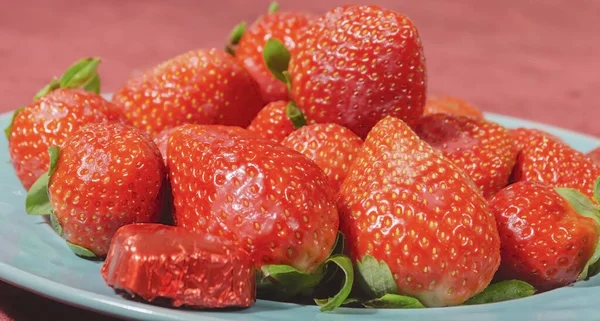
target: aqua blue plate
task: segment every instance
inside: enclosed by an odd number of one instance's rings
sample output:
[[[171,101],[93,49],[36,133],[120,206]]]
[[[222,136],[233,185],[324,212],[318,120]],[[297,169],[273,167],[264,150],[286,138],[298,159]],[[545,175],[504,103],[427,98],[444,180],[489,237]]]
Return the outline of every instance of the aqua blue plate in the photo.
[[[223,320],[266,321],[270,320],[285,321],[300,321],[317,320],[322,321],[431,320],[481,321],[528,320],[561,321],[578,320],[598,320],[600,289],[600,276],[591,280],[524,299],[495,304],[446,308],[407,310],[374,310],[342,308],[330,313],[319,312],[318,307],[260,301],[250,309],[233,312],[210,312],[175,310],[127,300],[115,294],[103,281],[99,272],[102,263],[88,261],[75,257],[62,240],[57,237],[43,219],[26,215],[23,207],[25,193],[17,179],[9,162],[6,140],[1,139],[0,147],[0,279],[57,301],[106,314],[138,320],[177,320],[212,321]],[[576,148],[585,152],[600,145],[599,139],[554,127],[504,116],[488,114],[488,118],[511,128],[522,126],[539,128],[557,135]],[[11,115],[5,114],[0,116],[0,128],[5,128]]]

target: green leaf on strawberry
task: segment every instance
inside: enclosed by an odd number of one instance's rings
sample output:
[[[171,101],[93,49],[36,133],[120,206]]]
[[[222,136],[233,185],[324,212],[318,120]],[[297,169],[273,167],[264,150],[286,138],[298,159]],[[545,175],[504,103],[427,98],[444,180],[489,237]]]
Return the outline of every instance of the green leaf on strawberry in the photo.
[[[379,262],[373,257],[367,254],[361,260],[356,262],[357,276],[356,275],[357,283],[367,296],[373,298],[380,298],[388,294],[397,294],[398,292],[397,286],[394,279],[391,271],[385,262]]]
[[[10,137],[10,133],[11,135],[12,128],[14,121],[17,116],[25,107],[21,107],[17,109],[16,109],[13,114],[9,125],[4,130],[7,141]]]
[[[593,189],[594,191],[594,197],[596,201],[597,204],[600,204],[600,177],[598,177],[595,182],[594,185]]]
[[[268,9],[268,13],[270,14],[275,13],[279,10],[279,4],[276,2],[272,2],[269,7]]]
[[[276,292],[280,295],[290,297],[300,294],[306,291],[311,290],[318,285],[324,276],[324,266],[320,266],[314,273],[304,273],[289,265],[266,265],[261,268],[262,276],[260,283],[268,292]]]
[[[350,259],[344,255],[338,254],[328,258],[324,264],[326,265],[330,263],[336,264],[339,269],[342,270],[345,276],[344,284],[342,286],[339,292],[334,296],[330,298],[324,299],[315,299],[315,303],[320,306],[320,311],[330,311],[338,307],[344,303],[350,294],[352,287],[354,283],[354,271],[352,263]]]
[[[62,237],[63,235],[63,230],[61,225],[60,224],[60,223],[56,217],[53,210],[51,210],[50,215],[50,224],[53,229],[58,235]]]
[[[48,183],[51,176],[55,171],[58,161],[60,153],[60,149],[56,146],[51,146],[49,150],[50,163],[48,171],[40,176],[32,186],[28,192],[26,199],[26,212],[31,215],[47,215],[51,213],[52,209],[48,193]]]
[[[412,308],[426,308],[418,299],[408,296],[401,295],[395,294],[386,294],[379,298],[370,300],[362,303],[362,305],[368,308],[374,308],[383,309],[387,308],[396,309],[403,308],[407,309]]]
[[[600,209],[596,206],[593,203],[589,198],[579,191],[571,188],[555,188],[556,192],[569,202],[571,205],[580,215],[594,219],[597,225],[598,231],[600,231]],[[593,254],[584,267],[577,280],[585,280],[595,275],[599,272],[600,264],[600,239],[596,242],[596,246]],[[597,198],[600,179],[597,179],[594,186],[594,191]]]
[[[266,42],[263,51],[263,57],[266,65],[270,71],[276,78],[285,83],[288,87],[288,90],[291,86],[291,80],[288,72],[287,71],[291,57],[290,53],[282,42],[276,39],[272,38]]]
[[[307,124],[306,120],[303,113],[302,112],[297,106],[295,102],[291,101],[290,101],[286,107],[286,115],[290,120],[294,126],[295,129],[301,128]]]
[[[90,250],[80,246],[74,244],[68,241],[66,241],[66,242],[68,246],[73,252],[75,254],[78,256],[86,258],[96,258],[97,256],[91,251]]]
[[[230,35],[230,43],[225,47],[225,51],[233,56],[235,56],[235,51],[234,46],[238,44],[243,36],[244,35],[247,23],[243,20],[242,22],[235,26],[231,32]]]
[[[97,71],[97,69],[101,61],[98,57],[88,57],[80,60],[71,65],[59,79],[54,78],[35,95],[34,100],[38,100],[53,90],[60,88],[82,88],[99,94],[100,88],[100,83]]]
[[[98,94],[100,93],[101,86],[101,82],[98,74],[96,74],[89,83],[88,83],[83,87],[85,91],[92,92]]]
[[[527,297],[532,295],[536,292],[535,288],[526,282],[518,280],[508,280],[495,283],[490,285],[484,290],[478,294],[472,297],[463,304],[466,305],[472,305],[499,302],[517,299]]]

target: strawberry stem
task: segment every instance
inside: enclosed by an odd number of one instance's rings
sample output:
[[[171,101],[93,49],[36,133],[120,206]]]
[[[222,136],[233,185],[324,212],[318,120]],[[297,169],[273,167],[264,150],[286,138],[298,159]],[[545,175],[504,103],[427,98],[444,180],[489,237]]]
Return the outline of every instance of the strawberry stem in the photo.
[[[268,9],[268,13],[270,14],[275,13],[279,10],[279,4],[275,1],[271,3]]]
[[[263,51],[263,57],[265,64],[273,75],[275,77],[286,84],[288,86],[288,90],[291,86],[291,80],[287,70],[288,69],[291,56],[290,53],[282,42],[276,39],[272,38],[266,42]]]
[[[247,24],[244,20],[242,22],[235,26],[231,32],[230,35],[230,43],[225,47],[225,51],[230,54],[230,55],[235,56],[235,46],[238,45],[245,32],[245,29]]]
[[[306,125],[307,123],[303,113],[302,112],[293,101],[290,101],[286,107],[286,115],[290,121],[291,121],[295,128],[296,129],[298,129]]]

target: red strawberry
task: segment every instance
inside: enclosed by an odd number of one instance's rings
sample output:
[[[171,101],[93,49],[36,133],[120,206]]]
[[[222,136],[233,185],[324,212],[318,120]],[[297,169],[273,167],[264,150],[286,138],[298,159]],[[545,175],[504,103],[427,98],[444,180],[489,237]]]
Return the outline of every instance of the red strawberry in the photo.
[[[164,161],[165,165],[167,165],[167,146],[168,140],[172,132],[178,128],[179,127],[175,127],[171,128],[168,128],[162,131],[157,135],[153,138],[154,143],[156,144],[161,154]]]
[[[388,288],[396,288],[399,293],[416,297],[426,306],[443,306],[460,304],[485,288],[490,282],[500,263],[500,242],[493,215],[488,209],[486,201],[461,170],[422,140],[401,120],[387,116],[377,124],[368,135],[339,191],[340,228],[346,237],[352,258],[360,264],[370,256],[387,266],[391,272],[389,279],[396,281]],[[381,277],[384,269],[379,265],[377,273]]]
[[[238,33],[243,33],[243,36],[233,34],[232,43],[239,43],[235,51],[235,57],[244,64],[246,68],[259,85],[265,103],[289,99],[288,90],[285,85],[278,80],[270,73],[263,60],[262,52],[266,41],[272,38],[278,39],[283,42],[288,50],[293,51],[295,48],[295,42],[299,35],[310,22],[313,18],[310,14],[299,12],[273,12],[277,10],[272,6],[276,10],[272,10],[267,14],[260,17],[244,32],[243,28],[244,24],[237,28],[242,28]]]
[[[522,148],[518,156],[511,180],[514,182],[523,181],[536,181],[545,183],[554,187],[566,187],[576,189],[580,191],[589,197],[593,197],[593,185],[596,178],[600,176],[600,166],[595,164],[582,153],[572,148],[565,143],[561,141],[548,136],[545,132],[534,130],[527,130],[528,138],[521,140]]]
[[[123,117],[119,109],[96,93],[77,89],[83,86],[86,90],[99,91],[99,84],[90,82],[94,79],[99,82],[96,70],[100,61],[96,58],[88,58],[79,61],[72,65],[60,79],[54,79],[37,94],[33,103],[15,111],[12,122],[5,131],[7,137],[11,162],[17,175],[25,189],[29,189],[41,174],[47,171],[49,162],[48,153],[49,146],[59,145],[72,133],[84,125],[89,123],[122,121]]]
[[[600,147],[597,148],[587,153],[586,156],[590,159],[596,164],[600,166]]]
[[[415,127],[415,131],[422,139],[441,152],[446,157],[452,161],[472,179],[481,191],[484,197],[487,198],[499,191],[508,184],[512,169],[515,163],[518,151],[511,136],[505,128],[495,123],[485,120],[467,116],[444,114],[433,114],[422,117]]]
[[[268,104],[259,112],[248,127],[247,129],[264,138],[272,140],[276,142],[280,142],[297,128],[306,125],[306,120],[301,112],[294,103],[290,103],[283,101],[277,101]]]
[[[121,124],[88,124],[67,138],[61,147],[52,147],[49,173],[38,180],[28,194],[27,203],[28,214],[48,214],[44,202],[36,202],[36,195],[45,194],[45,183],[39,183],[47,181],[47,195],[54,215],[53,224],[61,226],[59,230],[77,255],[105,257],[112,237],[119,227],[136,222],[158,222],[162,201],[162,190],[166,173],[159,151],[148,135],[135,128]]]
[[[548,137],[548,138],[562,142],[562,139],[554,135],[542,130],[531,128],[516,128],[514,129],[510,129],[509,131],[515,142],[519,151],[520,151],[530,138],[532,135],[536,136],[540,135]]]
[[[332,187],[337,192],[346,175],[351,164],[362,144],[362,140],[350,130],[336,124],[313,124],[301,128],[292,133],[282,141],[283,145],[296,150],[315,162],[324,172],[327,176]]]
[[[147,72],[131,79],[114,94],[113,101],[124,109],[127,117],[132,124],[154,135],[165,129],[188,123],[219,124],[247,126],[263,105],[258,86],[240,62],[223,51],[213,50],[194,50],[180,55],[160,64]]]
[[[497,275],[497,279],[516,279],[523,280],[531,284],[540,291],[550,290],[575,282],[594,252],[598,238],[598,217],[592,218],[580,215],[574,206],[551,187],[543,183],[522,181],[509,186],[491,198],[489,204],[495,215],[501,240],[501,265]],[[578,199],[570,198],[577,203]]]
[[[456,115],[460,115],[467,116],[479,119],[485,118],[484,117],[483,113],[476,107],[470,103],[462,99],[456,97],[448,96],[440,96],[436,97],[428,97],[425,107],[424,114],[425,115],[440,113]]]
[[[251,255],[259,267],[265,264],[283,264],[290,265],[301,271],[313,271],[327,258],[336,238],[338,217],[334,201],[334,193],[327,182],[327,177],[317,165],[300,154],[281,145],[248,133],[243,129],[219,126],[186,125],[173,132],[167,147],[169,174],[174,200],[174,216],[177,225],[208,235],[218,235],[232,241]]]
[[[333,9],[307,28],[298,41],[296,51],[290,61],[289,69],[291,77],[292,97],[307,118],[317,123],[336,123],[350,129],[363,139],[376,122],[388,115],[400,118],[412,126],[422,114],[426,97],[426,78],[425,59],[421,42],[417,29],[407,17],[399,13],[374,6],[345,6]]]

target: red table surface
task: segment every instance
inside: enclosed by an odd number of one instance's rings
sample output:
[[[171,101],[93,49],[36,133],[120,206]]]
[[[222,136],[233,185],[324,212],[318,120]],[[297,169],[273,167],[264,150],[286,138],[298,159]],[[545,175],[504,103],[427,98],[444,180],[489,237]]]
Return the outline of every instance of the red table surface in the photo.
[[[597,92],[600,88],[600,39],[597,35],[600,25],[596,15],[600,10],[600,1],[582,1],[522,1],[518,0],[490,1],[469,0],[453,1],[433,0],[421,1],[373,0],[369,2],[403,12],[411,18],[420,29],[427,57],[430,94],[452,94],[469,100],[484,110],[520,117],[564,127],[600,137],[600,126],[596,125],[600,115]],[[104,59],[100,69],[104,92],[110,92],[119,87],[134,70],[144,69],[172,56],[193,48],[206,47],[222,47],[232,27],[241,20],[251,21],[266,10],[269,1],[230,0],[208,1],[113,0],[95,1],[57,0],[43,1],[25,0],[15,1],[1,0],[0,8],[0,111],[5,112],[30,102],[32,95],[53,76],[58,75],[71,63],[81,57],[93,55]],[[0,320],[108,320],[106,317],[68,307],[0,283]],[[317,14],[348,2],[341,0],[286,1],[281,2],[282,10],[306,10]]]

